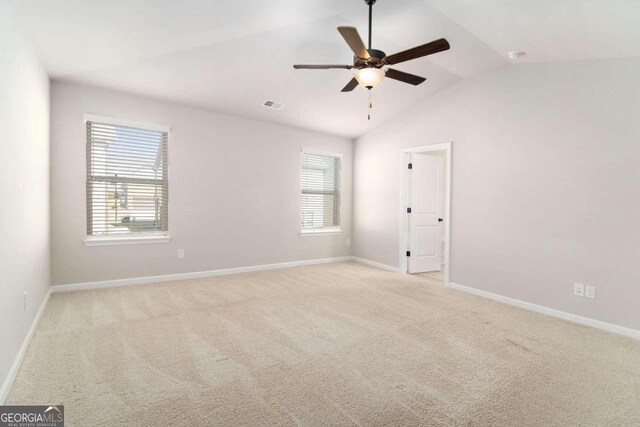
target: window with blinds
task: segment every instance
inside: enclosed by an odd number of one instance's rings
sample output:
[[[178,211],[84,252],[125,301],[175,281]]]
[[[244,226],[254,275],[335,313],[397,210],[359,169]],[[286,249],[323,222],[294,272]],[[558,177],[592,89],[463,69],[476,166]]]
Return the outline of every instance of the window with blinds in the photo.
[[[168,219],[167,132],[98,122],[86,120],[87,148],[87,235],[92,236],[112,236],[148,233],[166,234],[168,230]]]
[[[319,154],[308,152],[302,152],[302,183],[301,206],[301,225],[302,231],[340,231],[341,158],[335,155]]]

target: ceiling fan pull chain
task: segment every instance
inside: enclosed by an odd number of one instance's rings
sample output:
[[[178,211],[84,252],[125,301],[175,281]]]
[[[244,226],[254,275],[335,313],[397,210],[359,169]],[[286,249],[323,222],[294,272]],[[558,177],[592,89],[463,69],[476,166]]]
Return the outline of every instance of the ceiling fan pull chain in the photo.
[[[368,119],[370,122],[371,118],[372,100],[372,93],[373,92],[369,91],[368,109]]]

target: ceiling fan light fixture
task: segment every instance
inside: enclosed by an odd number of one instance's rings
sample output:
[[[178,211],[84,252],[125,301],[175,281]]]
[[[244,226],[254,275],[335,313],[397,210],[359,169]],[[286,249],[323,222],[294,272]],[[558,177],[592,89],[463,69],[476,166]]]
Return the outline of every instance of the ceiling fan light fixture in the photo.
[[[385,72],[381,69],[373,67],[369,67],[360,69],[355,72],[355,77],[359,84],[364,87],[368,89],[374,88],[378,86],[385,76]]]

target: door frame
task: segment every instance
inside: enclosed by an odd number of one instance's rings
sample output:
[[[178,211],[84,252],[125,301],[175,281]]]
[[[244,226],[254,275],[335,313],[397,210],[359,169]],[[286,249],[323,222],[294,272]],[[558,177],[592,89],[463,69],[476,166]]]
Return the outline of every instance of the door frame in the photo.
[[[449,286],[450,276],[450,269],[451,225],[450,221],[451,215],[451,202],[452,150],[452,142],[451,142],[405,148],[401,150],[401,177],[400,202],[399,257],[399,269],[400,273],[407,274],[408,270],[408,264],[406,254],[408,246],[409,223],[407,210],[410,191],[410,178],[408,165],[411,154],[418,153],[425,153],[435,151],[445,151],[446,155],[445,198],[446,212],[444,220],[445,224],[444,234],[446,239],[444,260],[445,264],[444,279],[445,288]]]

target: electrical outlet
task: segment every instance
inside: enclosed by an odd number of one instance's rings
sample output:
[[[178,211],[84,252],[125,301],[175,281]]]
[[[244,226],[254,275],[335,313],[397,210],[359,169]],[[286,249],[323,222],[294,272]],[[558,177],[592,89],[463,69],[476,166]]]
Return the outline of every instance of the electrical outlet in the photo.
[[[584,296],[584,290],[585,292],[584,285],[584,284],[579,283],[575,283],[574,286],[574,295],[577,296]]]
[[[585,297],[592,299],[595,299],[596,297],[596,287],[587,285],[585,288]]]
[[[351,244],[351,239],[349,238],[345,240],[347,241],[346,242],[347,246],[350,246]]]
[[[177,257],[178,259],[182,259],[185,258],[185,253],[184,249],[178,249],[177,253]]]
[[[27,299],[28,291],[24,291],[23,296],[23,311],[26,311],[27,309]]]

